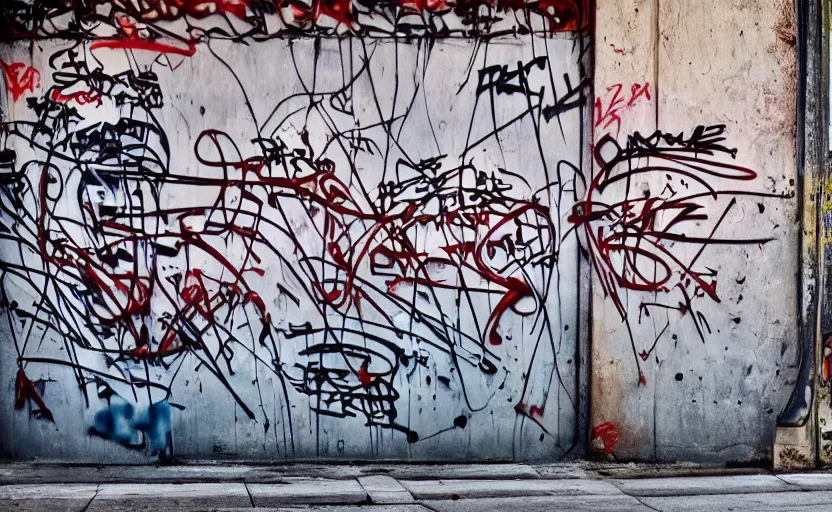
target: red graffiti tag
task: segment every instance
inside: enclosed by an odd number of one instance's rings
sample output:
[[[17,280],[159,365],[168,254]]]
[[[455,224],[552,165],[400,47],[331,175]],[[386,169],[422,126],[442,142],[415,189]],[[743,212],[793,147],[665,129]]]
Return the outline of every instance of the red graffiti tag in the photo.
[[[95,103],[100,106],[102,102],[100,94],[94,91],[80,91],[68,94],[63,94],[59,89],[54,89],[50,95],[51,100],[60,103],[65,103],[73,101],[81,105]]]
[[[823,347],[823,358],[822,373],[824,381],[830,381],[832,378],[832,336],[828,336],[825,341]]]
[[[315,0],[310,8],[292,6],[293,11],[297,20],[303,23],[312,22],[317,22],[321,16],[326,16],[352,29],[356,21],[351,0]]]
[[[100,48],[119,49],[142,50],[152,51],[164,54],[176,54],[190,57],[196,53],[195,43],[189,42],[186,47],[181,47],[170,44],[135,38],[103,40],[91,44],[90,49],[95,50]]]
[[[648,102],[652,99],[650,91],[650,85],[648,81],[643,84],[632,84],[629,95],[622,93],[623,89],[623,84],[616,84],[607,88],[604,95],[596,98],[594,112],[596,129],[600,128],[602,131],[606,131],[615,125],[615,134],[617,138],[620,131],[622,119],[621,114],[635,104],[638,99],[644,97]]]
[[[605,454],[608,455],[612,454],[615,446],[620,441],[620,436],[614,424],[610,422],[604,422],[593,427],[592,432],[592,447],[597,451],[601,451]]]
[[[126,0],[114,0],[113,4],[118,8],[123,10],[135,18],[144,22],[159,21],[173,21],[186,15],[196,18],[204,18],[216,14],[228,13],[244,21],[246,14],[246,0],[143,0],[140,7],[138,2]]]
[[[15,385],[15,409],[20,410],[24,408],[27,401],[34,402],[38,409],[34,409],[32,413],[35,417],[49,420],[54,423],[54,419],[50,410],[46,405],[36,388],[34,383],[26,376],[23,368],[19,368],[16,378]]]
[[[368,371],[369,362],[365,361],[361,366],[358,373],[358,377],[361,384],[364,389],[368,389],[372,383],[376,380],[376,376],[372,374]]]
[[[40,87],[40,74],[38,70],[21,62],[15,62],[10,64],[0,61],[0,66],[3,70],[8,91],[12,94],[13,100],[17,101],[27,90],[33,92],[36,87]]]
[[[450,9],[447,0],[398,0],[398,5],[409,12],[413,12],[430,11],[430,12],[443,11]]]

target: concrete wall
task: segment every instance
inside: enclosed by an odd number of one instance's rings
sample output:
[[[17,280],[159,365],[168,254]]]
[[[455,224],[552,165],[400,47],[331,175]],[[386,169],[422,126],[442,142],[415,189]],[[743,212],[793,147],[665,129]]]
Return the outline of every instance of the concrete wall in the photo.
[[[512,2],[332,1],[247,3],[237,0],[185,3],[161,0],[142,5],[104,1],[89,10],[39,12],[23,3],[7,5],[1,31],[21,39],[0,46],[4,72],[0,252],[3,314],[0,324],[0,445],[7,456],[103,462],[150,461],[154,455],[246,459],[365,458],[455,460],[510,459],[556,460],[582,454],[582,434],[596,456],[626,460],[750,461],[769,458],[777,418],[796,380],[800,229],[797,211],[795,11],[791,2],[627,0]]]
[[[165,2],[140,13],[113,2],[105,13],[112,26],[98,24],[92,14],[69,13],[57,24],[20,24],[46,40],[5,44],[0,52],[9,79],[4,98],[3,264],[2,447],[10,457],[115,462],[152,460],[151,456],[251,459],[365,458],[441,460],[516,459],[556,460],[577,449],[578,444],[578,335],[587,335],[578,318],[581,285],[578,241],[567,219],[579,195],[589,144],[590,43],[580,5],[538,9],[454,9],[414,5],[375,10],[348,2],[316,2],[309,13],[297,7],[270,14],[233,2],[210,2],[220,13],[164,11]],[[68,19],[75,19],[89,41],[67,41],[74,30]]]
[[[738,179],[736,168],[713,176],[710,162],[684,176],[665,172],[666,159],[656,160],[647,152],[636,168],[650,170],[633,176],[629,196],[619,191],[617,198],[660,197],[696,208],[694,216],[679,222],[669,231],[708,243],[665,240],[662,260],[672,265],[679,279],[656,287],[652,274],[646,273],[640,282],[649,284],[642,290],[612,285],[622,302],[617,309],[594,281],[592,425],[596,427],[594,449],[605,449],[604,433],[616,429],[615,456],[627,459],[724,462],[769,459],[778,413],[783,409],[795,383],[798,361],[797,280],[800,233],[797,210],[795,156],[796,35],[793,3],[780,1],[746,2],[693,2],[678,0],[598,1],[595,92],[604,114],[621,86],[614,135],[622,146],[633,131],[648,135],[656,130],[688,138],[697,126],[724,125],[725,146],[736,153],[696,153],[698,159],[745,167],[745,179]],[[649,84],[651,96],[633,100],[633,91]],[[610,129],[596,125],[595,143]],[[705,193],[690,200],[678,199]]]

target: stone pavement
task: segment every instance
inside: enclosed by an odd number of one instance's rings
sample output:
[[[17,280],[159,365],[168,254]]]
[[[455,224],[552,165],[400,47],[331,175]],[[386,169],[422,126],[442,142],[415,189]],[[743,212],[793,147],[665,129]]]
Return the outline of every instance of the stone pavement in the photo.
[[[276,511],[436,512],[455,511],[663,511],[769,511],[832,510],[832,473],[776,474],[760,469],[719,469],[688,465],[639,465],[578,463],[541,465],[501,464],[435,465],[431,464],[305,464],[267,465],[196,464],[169,466],[98,466],[31,463],[0,463],[0,511],[98,512],[145,511],[213,511],[236,512],[247,510]]]

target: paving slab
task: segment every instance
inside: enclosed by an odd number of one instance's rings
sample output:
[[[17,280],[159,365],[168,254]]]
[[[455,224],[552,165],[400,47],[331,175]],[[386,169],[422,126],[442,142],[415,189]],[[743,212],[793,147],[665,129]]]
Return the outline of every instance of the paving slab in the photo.
[[[258,471],[257,467],[238,465],[167,466],[147,465],[106,465],[102,466],[58,464],[31,464],[16,463],[0,465],[0,484],[33,483],[101,483],[186,482],[196,483],[200,482],[243,481],[249,475]]]
[[[315,506],[303,505],[280,507],[271,507],[251,509],[208,509],[212,512],[431,512],[431,510],[421,505],[415,504],[397,504],[395,505],[339,505]]]
[[[368,494],[356,480],[340,480],[297,478],[286,478],[283,482],[270,484],[248,484],[247,486],[256,507],[274,507],[283,505],[302,504],[353,504],[364,503],[368,501]]]
[[[89,507],[87,512],[114,512],[122,510],[170,510],[185,509],[190,510],[200,507],[251,507],[251,500],[243,483],[230,483],[218,484],[204,483],[192,484],[143,483],[141,484],[104,484],[99,487],[98,492]]]
[[[527,496],[570,495],[620,495],[621,491],[610,483],[598,480],[541,480],[405,480],[400,483],[418,500],[445,500],[452,499]]]
[[[780,512],[785,511],[794,512],[832,510],[832,492],[824,491],[809,492],[801,491],[748,494],[702,495],[694,496],[660,497],[645,497],[639,499],[645,504],[661,512],[737,512],[741,511],[770,512]]]
[[[803,474],[784,474],[778,475],[779,478],[789,484],[797,486],[804,490],[819,490],[832,491],[832,473],[807,473]]]
[[[795,488],[773,475],[737,475],[735,476],[700,477],[658,478],[615,480],[611,481],[626,494],[634,496],[679,496],[719,494],[781,492],[794,490]]]
[[[50,485],[32,484],[30,485],[0,485],[0,500],[19,500],[54,499],[79,499],[89,501],[95,496],[98,489],[97,485],[74,484],[70,485]]]
[[[422,464],[376,463],[343,464],[333,463],[309,463],[253,464],[211,463],[172,465],[77,465],[53,463],[2,463],[0,467],[0,484],[55,483],[129,483],[152,482],[185,483],[237,482],[258,483],[278,483],[286,477],[345,479],[368,475],[387,475],[401,479],[470,478],[474,479],[525,478],[540,478],[538,472],[527,464]]]
[[[7,485],[0,487],[0,510],[5,511],[36,512],[80,512],[84,511],[96,494],[98,485],[67,485],[63,486],[29,485]]]
[[[569,463],[565,464],[538,464],[530,466],[543,478],[556,479],[579,479],[591,477],[588,471],[580,465],[575,463]]]
[[[377,473],[379,469],[387,469],[386,474],[399,480],[443,479],[537,479],[541,476],[532,466],[524,464],[413,464],[411,465],[390,465],[385,468],[379,467],[364,468],[361,472],[372,473]]]
[[[36,500],[0,500],[0,510],[4,511],[25,512],[85,512],[90,500],[64,499],[38,499]]]
[[[508,511],[541,512],[563,511],[578,512],[656,512],[632,497],[624,495],[615,496],[565,496],[496,498],[478,499],[467,499],[436,501],[432,500],[421,502],[435,512],[504,512]]]
[[[93,503],[90,507],[84,510],[84,512],[205,512],[217,510],[233,510],[239,512],[245,511],[250,512],[259,512],[259,509],[255,509],[250,506],[246,508],[240,507],[236,507],[232,509],[219,509],[206,505],[196,505],[192,503],[174,500],[163,502],[156,500],[145,500],[141,501],[133,501],[121,502],[115,501],[97,504]]]
[[[394,478],[384,475],[371,475],[358,478],[358,482],[368,494],[371,502],[375,504],[387,504],[414,503],[414,497]]]
[[[699,476],[747,475],[762,474],[771,474],[766,468],[758,467],[747,467],[727,468],[723,466],[687,462],[667,463],[621,463],[599,462],[581,462],[575,464],[592,476],[598,477],[627,479],[638,478],[653,478]]]

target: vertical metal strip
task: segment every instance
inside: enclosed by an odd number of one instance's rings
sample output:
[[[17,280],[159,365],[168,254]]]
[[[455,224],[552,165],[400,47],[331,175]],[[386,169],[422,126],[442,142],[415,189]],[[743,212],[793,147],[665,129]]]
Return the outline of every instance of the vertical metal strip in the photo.
[[[815,368],[819,368],[819,317],[818,312],[820,283],[819,220],[819,177],[821,169],[821,144],[824,139],[820,100],[823,96],[821,84],[820,34],[822,25],[821,4],[828,0],[798,0],[796,4],[797,12],[797,40],[796,149],[795,153],[798,178],[798,204],[802,236],[800,242],[800,273],[797,281],[799,301],[797,338],[799,345],[800,371],[788,404],[778,417],[778,427],[775,441],[773,462],[775,467],[803,468],[815,465],[818,460],[817,402],[816,375]]]

